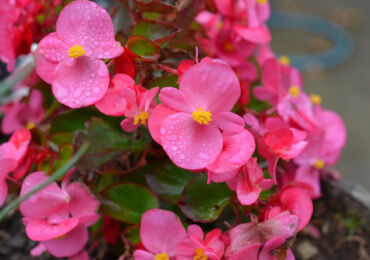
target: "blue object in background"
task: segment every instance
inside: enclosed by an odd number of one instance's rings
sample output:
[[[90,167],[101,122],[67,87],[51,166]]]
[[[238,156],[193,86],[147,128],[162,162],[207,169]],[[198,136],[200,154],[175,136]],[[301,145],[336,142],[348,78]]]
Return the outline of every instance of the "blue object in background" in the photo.
[[[354,43],[350,34],[338,26],[317,16],[307,14],[278,11],[273,11],[270,19],[268,23],[269,28],[274,29],[285,29],[296,30],[305,32],[315,34],[327,39],[333,43],[334,47],[327,51],[317,53],[296,55],[289,56],[292,65],[293,65],[303,72],[315,72],[333,68],[343,63],[352,55],[354,48]]]

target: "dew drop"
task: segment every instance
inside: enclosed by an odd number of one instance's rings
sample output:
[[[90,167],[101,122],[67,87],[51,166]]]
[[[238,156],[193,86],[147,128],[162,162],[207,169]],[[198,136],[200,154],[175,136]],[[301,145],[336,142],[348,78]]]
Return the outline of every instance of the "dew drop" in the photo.
[[[167,134],[166,133],[166,129],[162,127],[160,130],[160,134],[163,135]]]
[[[208,155],[204,153],[200,153],[199,156],[200,159],[208,160],[209,158],[209,156]]]

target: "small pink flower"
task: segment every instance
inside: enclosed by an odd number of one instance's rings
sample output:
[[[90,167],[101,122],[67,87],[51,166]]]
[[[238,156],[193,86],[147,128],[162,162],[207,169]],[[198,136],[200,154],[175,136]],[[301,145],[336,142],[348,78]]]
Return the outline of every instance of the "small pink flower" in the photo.
[[[0,146],[0,207],[4,203],[8,193],[8,187],[7,189],[6,179],[9,173],[13,172],[14,177],[20,178],[24,175],[25,171],[28,171],[28,167],[24,167],[24,164],[27,165],[26,159],[25,159],[27,151],[31,138],[30,132],[26,129],[19,129],[12,135],[9,141],[1,145]],[[18,172],[21,167],[22,172],[18,174],[14,174],[17,170]]]
[[[222,259],[224,252],[224,243],[221,238],[223,232],[219,229],[215,229],[211,231],[204,237],[204,234],[201,228],[197,225],[190,225],[188,228],[189,239],[184,242],[179,246],[184,252],[187,251],[187,256],[185,257],[183,256],[179,258],[182,260],[191,260],[195,259],[199,260],[206,259],[213,260],[217,260]]]
[[[5,114],[2,123],[2,132],[5,134],[9,134],[21,128],[32,126],[42,121],[45,112],[43,106],[42,94],[39,90],[35,89],[31,92],[28,103],[18,103],[10,104],[3,109]]]
[[[244,123],[239,116],[231,112],[229,112],[240,97],[240,87],[239,82],[235,74],[225,62],[218,60],[213,60],[208,58],[202,60],[202,62],[193,66],[181,76],[179,90],[171,87],[163,88],[159,96],[162,103],[154,109],[149,119],[149,130],[154,140],[161,144],[169,157],[179,167],[192,170],[196,170],[204,168],[214,162],[222,150],[223,144],[223,139],[221,131],[232,133],[238,133],[242,131],[244,127]]]
[[[256,158],[250,158],[246,165],[242,167],[239,173],[233,179],[228,181],[227,183],[230,188],[236,192],[238,199],[242,205],[251,205],[257,201],[262,190],[267,190],[272,187],[273,182],[272,179],[265,179],[261,168],[258,164]]]
[[[141,249],[135,250],[134,254],[135,260],[163,259],[168,260],[176,256],[183,255],[183,251],[177,249],[179,245],[187,239],[187,234],[179,218],[173,213],[169,211],[158,209],[153,209],[143,213],[141,221],[140,232],[141,242],[145,248],[145,250]]]
[[[288,211],[299,218],[299,224],[298,231],[302,230],[306,226],[310,220],[313,212],[313,206],[312,201],[308,194],[304,189],[297,187],[292,186],[288,186],[281,190],[275,199],[271,201],[267,210],[265,213],[265,220],[274,218],[283,212]]]
[[[102,98],[106,92],[109,84],[109,74],[106,64],[100,59],[111,59],[120,55],[124,51],[120,43],[115,41],[115,36],[112,21],[107,11],[93,2],[85,0],[77,0],[67,5],[61,12],[58,18],[56,26],[56,32],[50,34],[41,40],[36,53],[36,69],[39,75],[47,82],[52,84],[52,89],[55,96],[60,102],[72,108],[84,107],[93,104]]]
[[[268,168],[275,183],[276,183],[276,169],[279,157],[285,160],[288,160],[294,158],[306,147],[307,143],[305,140],[307,135],[305,131],[302,131],[292,127],[288,124],[278,117],[270,117],[265,120],[264,126],[261,126],[256,118],[250,114],[244,115],[244,119],[249,126],[255,131],[258,147],[258,151],[262,157],[266,159],[268,163]]]
[[[32,240],[39,241],[46,250],[55,257],[67,257],[72,256],[80,252],[86,244],[88,239],[88,234],[87,227],[98,221],[99,215],[95,213],[99,206],[99,202],[89,192],[88,188],[82,184],[76,182],[68,183],[68,180],[64,180],[61,189],[55,182],[33,195],[25,201],[21,203],[20,210],[24,218],[24,222],[26,226],[26,234]],[[21,195],[26,194],[36,186],[44,182],[48,179],[43,172],[36,172],[27,176],[22,185]],[[34,249],[33,254],[39,254],[43,251]]]

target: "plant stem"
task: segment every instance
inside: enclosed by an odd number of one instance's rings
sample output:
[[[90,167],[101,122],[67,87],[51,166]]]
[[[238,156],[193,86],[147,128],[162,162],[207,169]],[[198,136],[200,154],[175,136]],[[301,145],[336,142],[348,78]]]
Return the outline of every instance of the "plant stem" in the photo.
[[[86,141],[80,148],[74,156],[64,165],[48,178],[48,180],[41,184],[33,188],[30,192],[26,194],[21,197],[19,197],[10,204],[3,209],[0,213],[0,221],[10,212],[14,209],[18,207],[20,203],[27,199],[40,190],[44,188],[65,175],[67,171],[71,169],[74,165],[82,156],[87,150],[90,144]]]

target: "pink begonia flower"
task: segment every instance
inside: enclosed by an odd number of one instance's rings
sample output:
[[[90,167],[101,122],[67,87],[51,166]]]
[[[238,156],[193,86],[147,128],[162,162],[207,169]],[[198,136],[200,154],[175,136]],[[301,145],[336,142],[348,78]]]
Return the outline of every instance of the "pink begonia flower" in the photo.
[[[288,95],[296,98],[302,90],[301,91],[302,82],[302,78],[298,70],[288,65],[282,64],[276,58],[273,58],[266,60],[262,67],[262,86],[257,86],[252,90],[257,99],[264,101],[268,101],[275,107],[277,106],[280,100]]]
[[[96,212],[99,206],[99,202],[90,193],[87,187],[80,183],[74,182],[68,184],[68,180],[64,180],[61,189],[55,182],[33,195],[25,201],[20,204],[20,210],[24,218],[24,222],[26,226],[26,234],[31,240],[38,241],[42,244],[31,252],[34,255],[39,255],[45,250],[56,257],[71,257],[82,251],[88,241],[88,233],[87,228],[98,220],[99,216]],[[36,186],[44,182],[48,179],[44,172],[34,172],[26,177],[22,185],[21,192],[21,196],[27,193]]]
[[[197,225],[190,225],[188,228],[188,234],[189,238],[178,247],[179,250],[181,248],[182,252],[187,252],[187,256],[180,256],[175,259],[178,260],[194,260],[192,259],[201,260],[207,259],[212,260],[217,260],[222,259],[224,252],[224,243],[221,238],[223,232],[219,229],[215,229],[211,231],[204,237],[204,234],[201,228]]]
[[[267,160],[269,171],[275,183],[276,183],[276,169],[279,157],[285,160],[289,160],[296,157],[306,147],[307,143],[306,139],[307,133],[292,127],[286,123],[279,117],[270,117],[265,120],[264,126],[261,126],[256,118],[252,114],[247,114],[243,116],[248,126],[249,124],[255,132],[258,146],[258,150],[261,156]]]
[[[151,112],[157,103],[156,103],[154,99],[159,90],[159,86],[148,90],[139,85],[136,85],[133,79],[129,75],[123,74],[118,74],[112,79],[112,84],[103,98],[95,104],[96,106],[102,113],[113,116],[120,116],[125,115],[127,118],[122,121],[121,124],[122,129],[127,132],[131,132],[137,129],[141,125],[146,125]]]
[[[238,199],[242,205],[251,205],[257,201],[262,190],[267,190],[271,188],[273,184],[273,179],[265,179],[261,168],[258,164],[256,158],[251,158],[241,169],[239,173],[232,179],[227,182],[228,186],[234,191],[236,192]]]
[[[184,73],[180,80],[179,89],[168,87],[162,89],[158,98],[163,102],[153,110],[149,119],[149,130],[154,140],[161,144],[164,149],[171,160],[179,167],[191,170],[195,170],[202,169],[213,163],[222,151],[223,143],[223,137],[221,131],[232,133],[238,133],[242,131],[244,127],[244,123],[241,117],[231,112],[229,112],[240,97],[240,87],[239,82],[235,74],[227,64],[220,60],[213,60],[209,58],[204,58],[202,62],[193,66]]]
[[[102,98],[106,93],[109,83],[109,74],[107,66],[101,59],[111,59],[120,55],[124,51],[119,42],[115,41],[115,36],[112,21],[107,11],[99,6],[95,3],[87,0],[78,0],[70,3],[62,10],[58,18],[56,26],[56,32],[50,34],[40,41],[36,54],[36,69],[40,77],[52,85],[52,91],[57,100],[63,104],[72,108],[84,107],[93,104]]]
[[[313,206],[312,201],[307,192],[303,189],[299,187],[287,186],[279,192],[279,194],[270,202],[268,207],[265,213],[265,220],[272,219],[284,212],[288,211],[293,214],[299,218],[299,226],[298,231],[302,230],[306,226],[310,220],[313,212]]]
[[[28,103],[23,103],[18,102],[10,104],[3,109],[5,114],[1,124],[3,134],[9,134],[19,129],[24,127],[31,128],[36,124],[40,123],[44,117],[45,111],[43,107],[43,102],[42,95],[40,91],[35,89],[31,92]]]
[[[8,190],[6,180],[10,172],[13,172],[13,175],[18,179],[24,176],[23,168],[25,168],[23,164],[27,164],[25,159],[27,151],[31,138],[30,132],[26,129],[19,129],[12,135],[9,141],[0,145],[0,206],[2,206],[5,201],[8,194]],[[22,173],[18,174],[14,174],[20,168],[22,168]],[[24,169],[26,172],[29,169]]]
[[[225,253],[225,256],[232,260],[245,259],[250,253],[252,257],[247,259],[258,259],[265,260],[261,256],[263,249],[257,258],[258,249],[263,245],[270,251],[279,247],[282,244],[273,243],[274,247],[269,246],[271,242],[278,237],[279,237],[285,240],[293,236],[297,233],[299,225],[299,219],[297,216],[285,211],[263,222],[257,223],[254,219],[249,223],[241,224],[233,228],[226,233],[230,241]]]
[[[178,249],[179,245],[187,239],[187,234],[179,218],[175,214],[170,211],[158,209],[153,209],[144,213],[141,220],[140,233],[141,242],[146,249],[141,249],[135,250],[134,255],[135,260],[152,260],[154,259],[169,260],[174,257],[186,254],[188,252],[181,252],[184,250]]]
[[[296,184],[306,189],[311,198],[317,198],[321,196],[320,179],[320,174],[325,174],[322,170],[328,168],[325,166],[331,166],[335,164],[338,159],[346,141],[346,128],[341,118],[334,112],[327,110],[323,110],[317,105],[314,110],[314,117],[316,124],[314,131],[308,132],[308,144],[305,148],[293,161],[299,166],[289,181],[289,176],[285,174],[281,176],[283,181],[288,184],[291,183]]]

